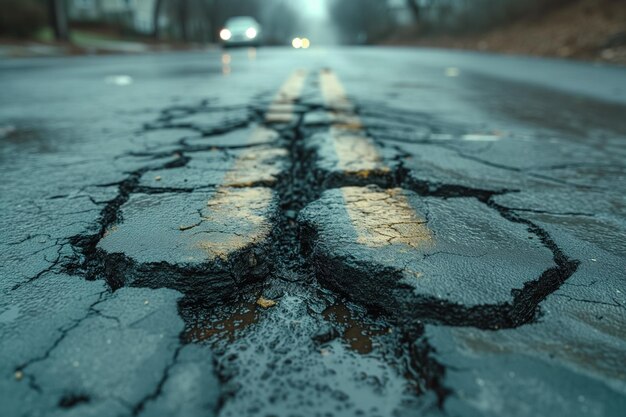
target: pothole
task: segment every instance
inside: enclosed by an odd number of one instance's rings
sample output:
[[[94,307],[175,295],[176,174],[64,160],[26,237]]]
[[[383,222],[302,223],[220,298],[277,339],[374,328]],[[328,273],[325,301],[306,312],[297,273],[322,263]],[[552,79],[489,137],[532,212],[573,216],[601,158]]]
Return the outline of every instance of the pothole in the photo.
[[[93,279],[106,279],[112,290],[127,286],[176,289],[186,294],[178,309],[186,324],[180,342],[210,344],[216,353],[220,378],[225,387],[221,403],[221,416],[266,413],[290,407],[335,413],[389,413],[434,400],[441,405],[449,392],[441,383],[445,369],[432,359],[428,341],[421,338],[424,321],[438,324],[495,329],[516,327],[536,319],[539,303],[576,271],[577,261],[566,258],[544,230],[494,202],[492,197],[513,191],[475,189],[454,184],[431,183],[411,175],[403,165],[404,155],[393,147],[381,147],[362,130],[357,111],[340,100],[339,109],[349,108],[350,116],[312,122],[309,113],[336,111],[313,96],[308,104],[297,100],[270,106],[272,118],[252,107],[217,128],[196,125],[196,118],[211,112],[211,106],[169,108],[150,129],[192,129],[201,136],[178,141],[175,148],[154,158],[165,158],[130,174],[118,186],[118,195],[106,205],[93,232],[70,239],[77,256],[67,263],[66,271]],[[397,265],[381,265],[380,261],[396,255],[371,251],[359,261],[363,249],[346,244],[346,240],[373,249],[399,242],[413,249],[421,247],[416,235],[441,240],[441,229],[427,233],[422,230],[431,222],[445,223],[465,210],[489,212],[486,217],[508,226],[489,228],[500,239],[504,229],[515,227],[519,246],[507,248],[514,252],[523,246],[540,252],[549,265],[536,270],[510,274],[517,280],[494,296],[481,290],[479,295],[498,299],[467,307],[464,292],[440,294],[436,292],[410,300],[411,291],[421,291],[414,283],[437,268],[424,270],[410,259]],[[345,212],[349,204],[347,215],[352,224],[382,212],[404,220],[390,224],[368,224],[358,237],[350,230],[320,224],[339,217],[333,209]],[[441,252],[454,255],[461,266],[474,265],[468,275],[480,278],[479,261],[469,261],[450,244]],[[334,234],[345,253],[320,250],[322,234]],[[247,129],[255,125],[253,137],[239,142],[236,147],[223,136]],[[405,201],[404,206],[380,207],[380,200],[388,198]],[[201,175],[215,167],[214,181],[204,186]],[[423,218],[415,219],[406,213],[422,203]],[[360,204],[360,195],[370,193],[376,205]],[[219,166],[233,159],[240,173]],[[458,230],[470,230],[471,221],[464,219]],[[422,259],[431,262],[440,253],[433,251]],[[497,279],[498,256],[490,264]],[[253,181],[255,172],[261,172],[264,181]],[[319,86],[310,82],[303,87],[314,91]],[[230,187],[218,185],[230,177]],[[231,196],[227,205],[219,195]],[[188,170],[198,175],[190,182]],[[439,278],[450,278],[444,271]]]

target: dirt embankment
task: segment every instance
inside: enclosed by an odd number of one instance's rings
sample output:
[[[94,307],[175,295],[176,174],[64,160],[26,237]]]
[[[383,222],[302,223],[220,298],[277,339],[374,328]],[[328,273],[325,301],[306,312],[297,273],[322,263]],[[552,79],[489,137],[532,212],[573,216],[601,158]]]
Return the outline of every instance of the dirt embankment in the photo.
[[[483,33],[467,35],[439,35],[425,36],[419,34],[419,28],[411,28],[394,35],[387,43],[398,45],[412,45],[442,47],[488,51],[516,54],[521,54],[602,61],[626,65],[626,2],[622,0],[581,0],[575,3],[554,10],[540,17],[525,18],[511,24],[493,29]]]

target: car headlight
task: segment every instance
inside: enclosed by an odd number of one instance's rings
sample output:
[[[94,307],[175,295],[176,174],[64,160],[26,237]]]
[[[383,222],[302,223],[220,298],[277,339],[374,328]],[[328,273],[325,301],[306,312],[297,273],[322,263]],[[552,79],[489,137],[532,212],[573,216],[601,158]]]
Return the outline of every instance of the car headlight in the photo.
[[[256,37],[258,33],[256,29],[252,27],[251,27],[246,30],[246,34],[247,38],[252,39],[256,38]]]
[[[220,38],[225,41],[228,41],[230,38],[231,40],[232,35],[231,31],[227,29],[222,29],[220,32]]]

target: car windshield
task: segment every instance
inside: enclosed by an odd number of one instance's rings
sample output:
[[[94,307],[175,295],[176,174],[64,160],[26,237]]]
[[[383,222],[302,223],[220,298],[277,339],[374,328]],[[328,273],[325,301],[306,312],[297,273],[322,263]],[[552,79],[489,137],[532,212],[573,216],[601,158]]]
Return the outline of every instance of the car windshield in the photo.
[[[235,17],[237,18],[232,18],[228,20],[226,26],[230,28],[246,28],[257,25],[256,21],[254,19],[246,17]]]

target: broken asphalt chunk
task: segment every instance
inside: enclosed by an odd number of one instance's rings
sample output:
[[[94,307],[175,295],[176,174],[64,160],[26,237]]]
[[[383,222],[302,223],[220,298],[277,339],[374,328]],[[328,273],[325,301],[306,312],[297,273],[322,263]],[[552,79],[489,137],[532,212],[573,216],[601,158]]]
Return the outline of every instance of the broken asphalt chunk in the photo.
[[[394,184],[397,154],[393,149],[379,147],[373,140],[361,132],[332,128],[326,133],[319,133],[307,140],[306,145],[307,150],[316,155],[314,165],[315,176],[324,187],[331,187],[339,185],[358,185],[377,184],[383,186]]]
[[[235,286],[249,280],[264,276],[267,272],[266,254],[270,244],[269,240],[277,210],[277,198],[274,192],[266,187],[253,188],[223,188],[207,192],[148,194],[134,194],[121,208],[123,222],[108,231],[98,245],[98,252],[103,261],[105,274],[114,288],[124,285],[145,286],[153,288],[166,287],[201,296],[218,296],[228,292]]]
[[[452,324],[470,324],[488,328],[506,326],[514,293],[524,288],[526,283],[537,279],[547,270],[554,268],[553,254],[522,224],[513,223],[501,217],[497,211],[471,198],[449,199],[421,198],[415,193],[400,189],[384,190],[374,186],[364,187],[348,187],[326,191],[321,198],[303,210],[299,218],[305,245],[312,258],[319,279],[364,304],[382,309],[399,317]]]

